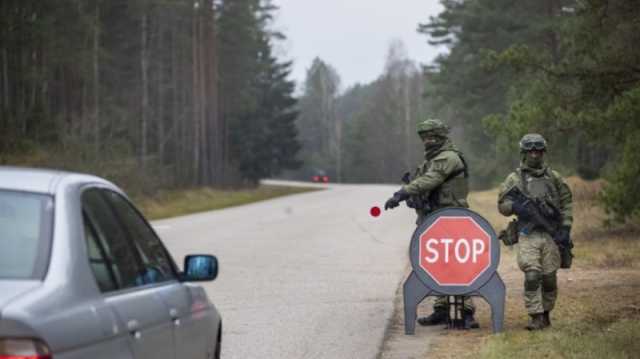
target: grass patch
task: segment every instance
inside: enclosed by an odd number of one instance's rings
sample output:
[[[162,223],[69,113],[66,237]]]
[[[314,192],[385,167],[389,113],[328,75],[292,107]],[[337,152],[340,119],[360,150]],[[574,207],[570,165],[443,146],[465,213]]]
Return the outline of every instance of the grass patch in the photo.
[[[561,293],[569,297],[560,299],[573,305],[559,307],[555,315],[553,328],[540,332],[528,332],[524,330],[508,331],[499,335],[489,337],[479,354],[483,358],[497,359],[518,357],[523,358],[583,358],[587,359],[606,358],[637,358],[640,351],[640,343],[637,339],[640,335],[640,299],[636,298],[640,282],[636,281],[627,286],[617,288],[613,296],[609,285],[602,285],[586,292]]]
[[[601,268],[640,268],[640,226],[631,222],[623,224],[612,224],[606,227],[608,217],[598,201],[598,194],[603,188],[603,181],[583,181],[573,177],[568,180],[574,195],[574,223],[572,234],[575,245],[574,252],[575,258],[574,262],[581,266]]]
[[[147,218],[155,220],[206,211],[214,210],[256,202],[283,196],[319,190],[315,188],[293,187],[262,185],[255,189],[247,190],[221,190],[209,188],[200,188],[185,190],[181,190],[161,191],[152,197],[136,198],[135,202]]]
[[[605,268],[640,268],[640,239],[634,238],[607,239],[606,241],[585,241],[579,242],[579,246],[574,247],[574,255],[578,264],[590,267]]]
[[[632,320],[622,320],[603,327],[592,328],[584,324],[578,324],[571,328],[566,327],[559,330],[536,333],[526,333],[520,332],[502,334],[490,339],[481,353],[481,357],[494,359],[503,358],[576,358],[595,359],[606,358],[610,359],[625,358],[637,358],[640,350],[640,342],[636,340],[640,329],[640,323]]]

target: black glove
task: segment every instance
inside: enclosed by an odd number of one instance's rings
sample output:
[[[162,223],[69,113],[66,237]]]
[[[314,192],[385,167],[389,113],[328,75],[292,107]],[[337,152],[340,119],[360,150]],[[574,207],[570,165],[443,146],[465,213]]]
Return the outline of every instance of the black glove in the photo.
[[[398,206],[400,202],[407,200],[410,196],[404,189],[400,189],[400,190],[394,193],[393,197],[392,197],[386,201],[385,206],[385,210],[392,209]]]
[[[560,246],[565,248],[570,247],[570,234],[571,228],[568,226],[562,226],[557,233],[554,239],[556,243]]]
[[[513,203],[512,201],[512,209],[513,211],[519,219],[524,220],[528,219],[530,217],[528,209],[524,205],[519,202],[514,201]]]

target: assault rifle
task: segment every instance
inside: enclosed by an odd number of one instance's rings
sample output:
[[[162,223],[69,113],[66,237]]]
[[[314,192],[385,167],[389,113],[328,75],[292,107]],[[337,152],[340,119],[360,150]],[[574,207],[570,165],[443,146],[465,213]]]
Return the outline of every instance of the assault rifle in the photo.
[[[525,194],[516,186],[512,186],[505,194],[504,196],[521,205],[526,210],[529,217],[525,226],[521,227],[526,234],[536,227],[541,227],[555,238],[559,229],[558,219],[560,218],[560,213],[554,206],[550,205],[545,201],[540,199],[533,199]]]
[[[406,202],[407,206],[414,209],[421,210],[429,211],[431,207],[428,202],[424,201],[422,197],[418,195],[412,195]],[[411,182],[411,172],[406,172],[401,179],[402,183],[407,184]]]
[[[560,227],[559,219],[561,218],[561,214],[557,208],[547,201],[543,199],[533,199],[525,194],[516,186],[513,186],[505,193],[505,197],[510,199],[515,203],[519,203],[526,211],[529,217],[525,222],[518,218],[518,227],[523,233],[528,233],[537,227],[543,228],[546,232],[550,234],[558,246],[561,256],[561,268],[570,268],[573,255],[571,251],[573,244],[570,240],[569,243],[560,243],[557,238]],[[523,221],[527,224],[520,225]]]

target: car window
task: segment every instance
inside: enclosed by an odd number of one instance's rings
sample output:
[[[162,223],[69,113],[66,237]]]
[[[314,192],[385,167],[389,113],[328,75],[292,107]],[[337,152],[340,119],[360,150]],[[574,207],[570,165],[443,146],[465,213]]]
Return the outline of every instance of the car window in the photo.
[[[96,249],[102,248],[104,252],[104,259],[110,263],[110,267],[114,275],[118,288],[131,288],[139,285],[138,279],[142,272],[142,269],[135,248],[128,238],[120,223],[117,219],[111,207],[105,200],[101,194],[99,189],[91,189],[84,192],[82,196],[82,202],[83,210],[90,225],[89,229],[95,229],[95,234],[90,231],[84,235],[93,235],[98,240],[94,242],[99,246]],[[94,274],[100,284],[98,277],[103,274],[94,270]],[[90,238],[87,238],[89,251],[91,250]]]
[[[98,234],[85,213],[84,218],[84,228],[88,251],[89,261],[93,272],[99,287],[102,292],[107,292],[115,290],[118,288],[118,283],[120,282],[119,273],[115,272],[112,265],[113,259],[107,255],[105,243],[101,242],[97,235]]]
[[[13,279],[34,279],[43,278],[48,264],[53,213],[53,200],[51,196],[35,194],[0,190],[0,278]]]
[[[133,206],[122,196],[114,192],[109,191],[105,191],[105,195],[114,208],[118,217],[122,222],[137,248],[144,266],[144,273],[143,277],[138,279],[144,284],[148,284],[161,282],[176,279],[171,260],[166,250],[160,240],[145,220]]]

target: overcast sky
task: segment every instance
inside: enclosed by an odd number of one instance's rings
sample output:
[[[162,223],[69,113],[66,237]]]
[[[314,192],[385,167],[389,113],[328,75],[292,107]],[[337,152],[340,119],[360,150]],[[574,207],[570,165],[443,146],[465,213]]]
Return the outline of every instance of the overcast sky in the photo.
[[[432,47],[428,44],[426,36],[418,34],[416,30],[419,23],[428,21],[429,16],[436,15],[440,12],[441,8],[438,0],[401,0],[397,1],[379,0],[273,0],[280,8],[276,20],[275,27],[285,33],[288,39],[282,47],[287,58],[294,60],[293,77],[299,85],[304,81],[306,71],[310,66],[314,57],[319,57],[336,68],[341,78],[343,90],[356,82],[367,83],[376,79],[383,71],[386,53],[392,40],[399,39],[405,43],[410,58],[419,63],[428,63],[440,52],[445,50]]]

